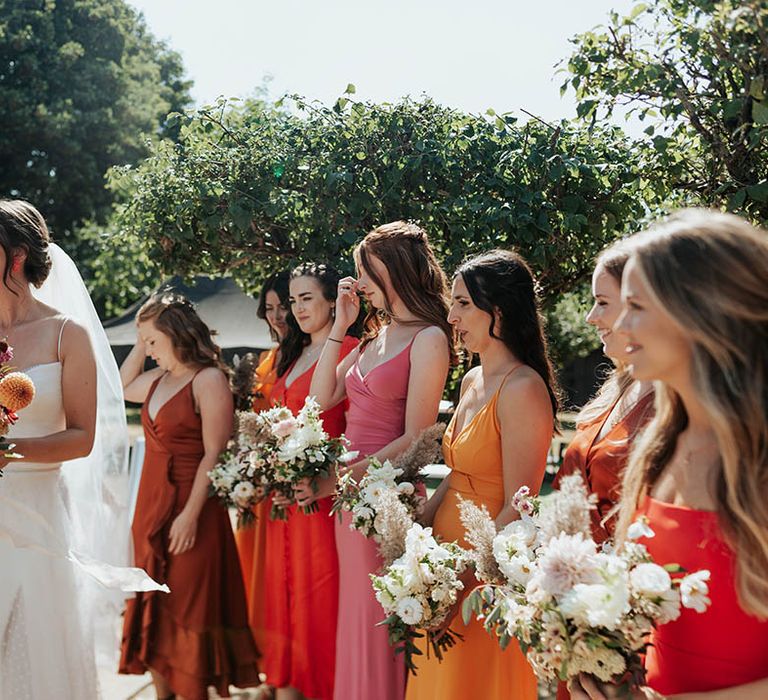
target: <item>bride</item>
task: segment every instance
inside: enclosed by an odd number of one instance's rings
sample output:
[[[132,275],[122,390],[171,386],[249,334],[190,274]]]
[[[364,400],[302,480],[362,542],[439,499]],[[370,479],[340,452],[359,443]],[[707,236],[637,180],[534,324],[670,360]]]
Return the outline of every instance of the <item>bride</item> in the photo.
[[[99,697],[95,655],[97,620],[114,620],[105,612],[120,605],[121,591],[161,589],[140,570],[123,568],[129,559],[127,507],[121,488],[127,451],[127,438],[119,376],[100,323],[73,262],[49,240],[48,228],[39,212],[27,202],[2,200],[0,206],[0,337],[7,339],[15,354],[12,363],[30,375],[37,393],[30,406],[22,411],[9,436],[21,458],[8,461],[0,456],[0,572],[0,700],[38,700],[49,698],[88,700]]]

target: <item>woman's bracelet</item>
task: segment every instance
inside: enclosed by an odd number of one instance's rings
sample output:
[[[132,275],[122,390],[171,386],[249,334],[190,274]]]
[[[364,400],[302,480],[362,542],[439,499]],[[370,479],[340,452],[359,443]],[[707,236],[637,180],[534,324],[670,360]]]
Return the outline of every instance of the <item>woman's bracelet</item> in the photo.
[[[328,340],[336,343],[343,344],[343,340],[338,340],[329,336],[327,339]]]

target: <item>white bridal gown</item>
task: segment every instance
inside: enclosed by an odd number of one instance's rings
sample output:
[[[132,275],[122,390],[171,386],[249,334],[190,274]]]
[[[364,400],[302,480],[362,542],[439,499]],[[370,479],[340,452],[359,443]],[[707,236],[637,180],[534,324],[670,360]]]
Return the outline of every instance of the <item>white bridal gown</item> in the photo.
[[[66,494],[61,474],[61,464],[9,463],[0,479],[0,700],[92,700],[99,697],[93,642],[87,638],[85,622],[79,604],[78,586],[83,586],[83,578],[67,558],[68,546],[65,533],[70,532]],[[12,430],[13,437],[38,437],[61,431],[66,427],[61,388],[62,365],[59,361],[38,365],[26,370],[36,386],[35,398],[28,408],[20,412],[19,422]]]

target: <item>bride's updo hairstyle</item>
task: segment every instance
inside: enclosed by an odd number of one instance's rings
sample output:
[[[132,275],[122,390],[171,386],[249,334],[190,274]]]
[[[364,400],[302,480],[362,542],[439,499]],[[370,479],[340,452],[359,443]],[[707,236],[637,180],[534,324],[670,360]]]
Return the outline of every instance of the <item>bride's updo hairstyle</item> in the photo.
[[[217,367],[229,375],[229,369],[222,359],[221,348],[215,344],[212,337],[215,333],[200,318],[193,304],[184,296],[176,293],[165,292],[153,295],[142,306],[137,313],[136,318],[137,323],[152,322],[157,329],[171,339],[177,359],[183,364],[200,367]]]
[[[0,244],[5,254],[5,264],[3,272],[3,282],[9,290],[8,280],[13,264],[14,255],[23,250],[26,254],[24,266],[24,274],[28,282],[39,288],[47,278],[51,267],[51,261],[48,249],[50,238],[48,229],[44,219],[38,210],[26,201],[0,199]]]

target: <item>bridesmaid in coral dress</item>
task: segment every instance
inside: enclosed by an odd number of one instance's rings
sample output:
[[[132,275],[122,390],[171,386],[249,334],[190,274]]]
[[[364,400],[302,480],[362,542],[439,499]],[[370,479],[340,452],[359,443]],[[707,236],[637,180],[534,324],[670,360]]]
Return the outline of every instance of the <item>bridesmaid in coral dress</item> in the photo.
[[[124,623],[120,672],[140,674],[151,671],[158,698],[208,700],[208,686],[214,686],[221,697],[229,697],[229,684],[243,687],[258,685],[257,653],[247,622],[247,611],[241,573],[228,512],[217,500],[208,498],[208,472],[214,465],[232,430],[233,401],[221,363],[219,348],[212,342],[210,333],[187,300],[174,294],[151,298],[136,314],[140,339],[121,368],[126,399],[143,403],[142,418],[147,444],[133,525],[136,564],[170,587],[170,594],[140,593],[128,603]],[[159,368],[142,373],[145,352],[158,362]]]
[[[510,252],[498,250],[470,259],[461,266],[454,277],[450,318],[467,350],[480,356],[480,366],[468,371],[462,382],[460,401],[444,438],[444,456],[452,471],[425,506],[424,520],[441,539],[466,545],[458,508],[459,496],[486,507],[500,529],[517,517],[510,500],[519,487],[526,485],[536,492],[542,482],[557,409],[555,380],[547,354],[531,273],[522,258]],[[432,654],[419,657],[417,675],[409,680],[406,700],[456,700],[475,697],[487,700],[536,700],[537,684],[532,669],[517,645],[510,645],[504,652],[476,619],[465,625],[458,614],[462,599],[458,600],[444,625],[430,632],[438,636],[449,627],[464,638],[445,652],[442,663]],[[462,577],[467,592],[478,583],[469,570]]]
[[[565,454],[563,462],[553,485],[558,488],[561,477],[576,472],[581,472],[590,493],[598,495],[597,509],[591,512],[593,537],[599,544],[612,536],[615,522],[612,512],[619,498],[620,481],[634,438],[650,419],[653,412],[653,390],[650,382],[636,381],[631,376],[626,361],[625,343],[619,334],[613,333],[612,329],[621,312],[621,278],[629,253],[627,244],[620,242],[603,251],[598,258],[592,279],[592,291],[594,303],[586,318],[587,323],[595,327],[602,341],[603,351],[615,366],[604,382],[596,396],[582,408],[577,418],[577,430]]]
[[[414,224],[396,222],[379,227],[367,235],[354,252],[360,279],[347,278],[340,283],[335,324],[314,375],[311,391],[323,406],[331,406],[345,397],[349,402],[346,436],[363,457],[391,458],[405,450],[424,428],[434,424],[452,353],[452,333],[447,321],[447,285],[424,232]],[[350,530],[350,517],[335,524],[340,573],[340,602],[337,632],[337,656],[334,699],[402,700],[405,688],[405,669],[402,658],[392,652],[385,627],[377,626],[384,614],[374,596],[368,575],[382,568],[375,543]],[[365,297],[371,307],[361,348],[339,363],[339,341],[359,311],[359,294]],[[367,458],[351,466],[358,479],[365,472]],[[327,494],[334,488],[332,483],[323,488]],[[382,311],[387,321],[381,324]]]
[[[255,519],[251,525],[236,529],[235,538],[243,574],[248,605],[249,624],[258,648],[265,649],[263,596],[264,592],[264,573],[267,563],[265,559],[265,538],[269,509],[263,500],[253,508]],[[280,343],[287,329],[286,318],[288,311],[288,271],[274,274],[265,281],[260,294],[257,316],[267,321],[273,341]],[[262,353],[252,381],[252,411],[260,411],[270,407],[272,387],[277,379],[278,346]]]
[[[647,686],[637,691],[637,698],[696,700],[756,700],[768,697],[768,512],[765,506],[765,486],[768,475],[768,305],[768,231],[757,229],[735,216],[690,209],[631,239],[632,248],[621,285],[625,309],[615,328],[627,343],[631,373],[637,380],[657,381],[656,415],[632,457],[624,479],[617,537],[621,539],[636,516],[644,516],[656,536],[642,540],[659,563],[676,562],[689,571],[708,570],[696,585],[681,593],[704,611],[684,609],[678,619],[654,630],[646,658]],[[605,688],[584,675],[573,684],[573,699],[606,697]]]
[[[277,496],[266,500],[268,513],[273,501],[288,510],[288,520],[266,520],[266,560],[270,563],[264,573],[264,618],[265,628],[264,667],[268,684],[277,687],[277,699],[300,698],[331,700],[333,693],[339,576],[330,497],[317,499],[318,511],[310,514],[303,513],[294,502]],[[272,404],[286,406],[295,413],[302,408],[308,395],[315,364],[332,326],[338,275],[330,267],[309,263],[293,269],[290,279],[290,314],[287,319],[288,331],[282,345],[276,380],[271,393]],[[322,413],[324,428],[329,435],[336,437],[344,433],[346,402],[342,401]],[[357,339],[345,335],[340,345],[340,357],[345,357],[357,346]]]

